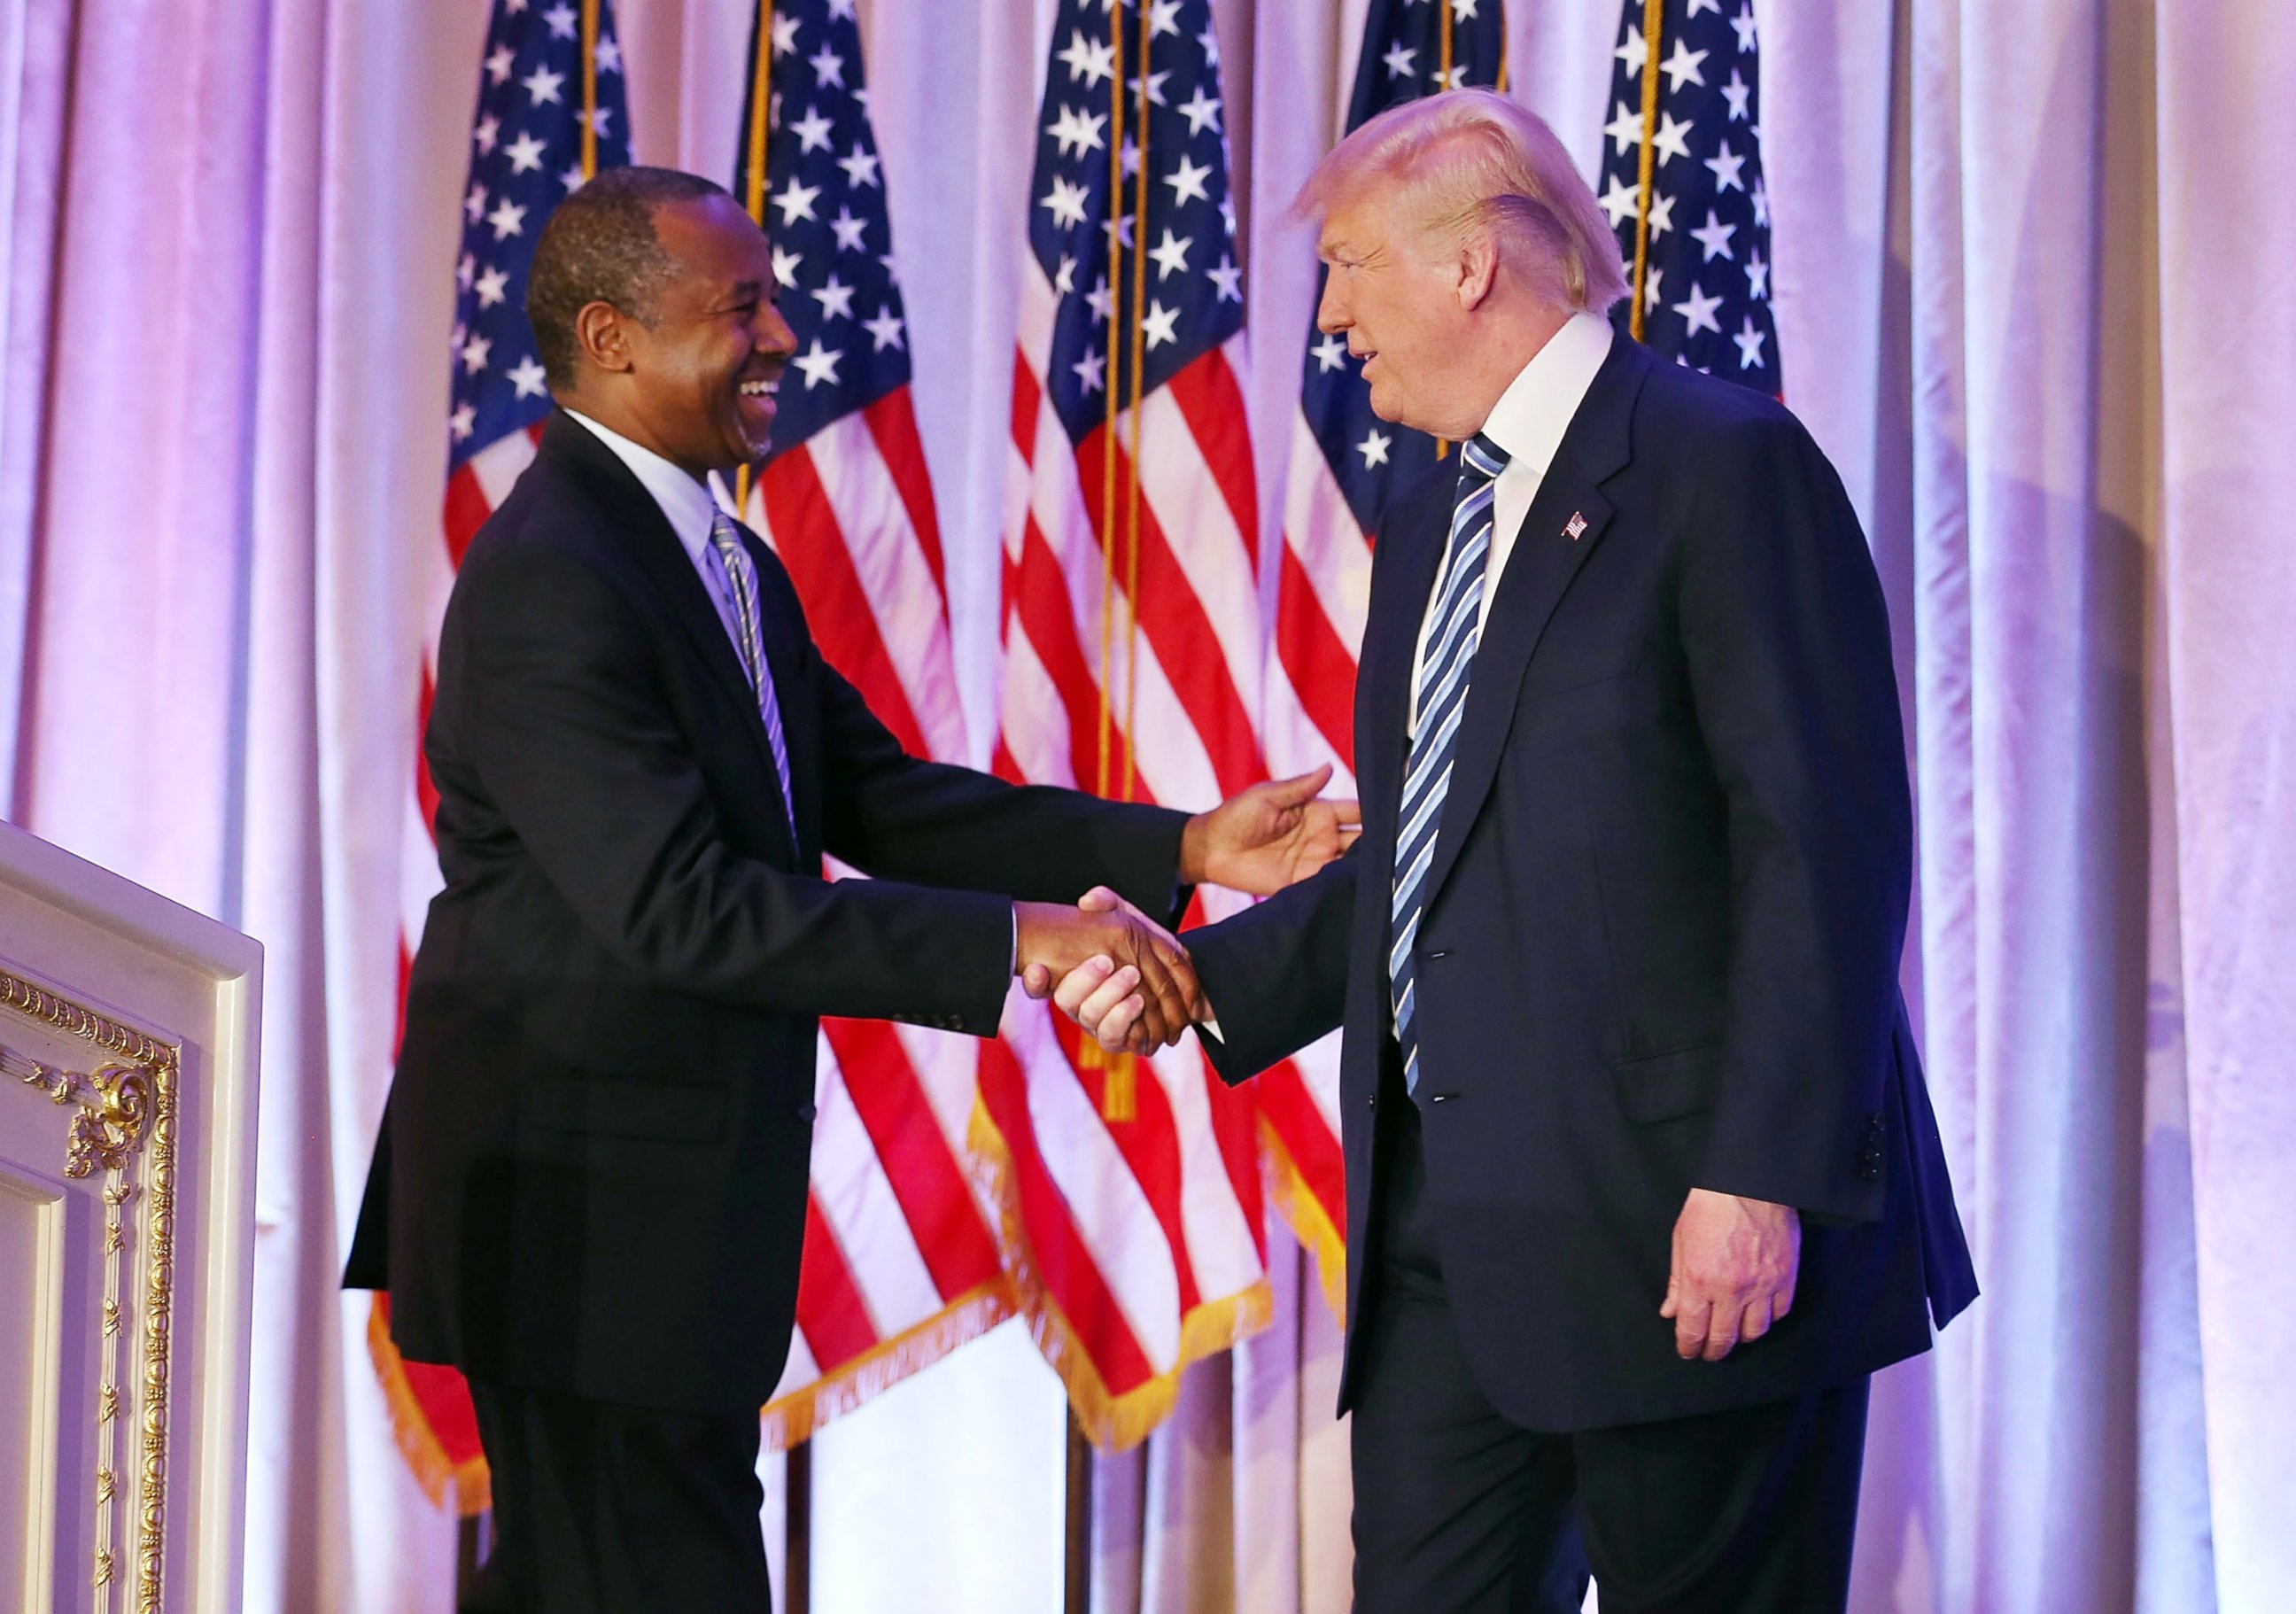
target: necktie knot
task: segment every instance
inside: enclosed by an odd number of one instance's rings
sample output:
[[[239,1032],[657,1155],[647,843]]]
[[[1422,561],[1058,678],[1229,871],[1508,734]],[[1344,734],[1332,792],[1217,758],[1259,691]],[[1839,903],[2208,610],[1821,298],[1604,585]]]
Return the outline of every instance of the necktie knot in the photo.
[[[1511,456],[1488,436],[1479,433],[1460,444],[1460,496],[1464,496],[1496,479],[1509,463]]]

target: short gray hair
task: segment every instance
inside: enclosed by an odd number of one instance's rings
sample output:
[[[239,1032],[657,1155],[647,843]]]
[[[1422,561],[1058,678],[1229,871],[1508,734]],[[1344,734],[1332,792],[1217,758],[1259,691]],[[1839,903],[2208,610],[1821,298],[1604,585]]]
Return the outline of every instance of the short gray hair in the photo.
[[[1629,293],[1619,246],[1595,198],[1549,126],[1532,111],[1488,89],[1463,89],[1406,102],[1367,120],[1329,152],[1304,184],[1294,204],[1294,213],[1313,217],[1359,199],[1382,181],[1391,184],[1424,227],[1458,242],[1479,231],[1510,237],[1535,246],[1554,266],[1555,300],[1599,315]]]
[[[574,322],[583,306],[603,300],[649,327],[657,316],[658,299],[676,274],[676,263],[661,245],[653,224],[654,210],[664,205],[728,194],[722,186],[704,177],[668,168],[627,166],[604,169],[562,201],[548,219],[535,250],[528,282],[526,309],[547,380],[554,389],[563,389],[574,381],[578,346]]]

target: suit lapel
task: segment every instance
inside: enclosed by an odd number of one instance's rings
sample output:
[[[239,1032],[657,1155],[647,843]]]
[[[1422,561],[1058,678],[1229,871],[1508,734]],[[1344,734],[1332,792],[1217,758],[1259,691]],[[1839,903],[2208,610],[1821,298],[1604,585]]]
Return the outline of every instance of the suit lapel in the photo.
[[[600,506],[625,552],[632,558],[673,621],[696,651],[766,760],[768,779],[774,778],[769,743],[757,700],[738,653],[691,558],[655,498],[612,451],[585,426],[558,411],[546,422],[537,454],[578,481]],[[787,820],[778,809],[772,815],[787,840]],[[785,658],[769,658],[778,676]],[[784,702],[784,730],[790,716]]]
[[[1553,613],[1578,570],[1602,539],[1613,509],[1597,487],[1628,463],[1630,413],[1649,361],[1640,346],[1620,334],[1598,371],[1534,497],[1499,579],[1476,656],[1452,762],[1452,773],[1425,888],[1425,900],[1431,905],[1455,864],[1492,784],[1526,670]]]

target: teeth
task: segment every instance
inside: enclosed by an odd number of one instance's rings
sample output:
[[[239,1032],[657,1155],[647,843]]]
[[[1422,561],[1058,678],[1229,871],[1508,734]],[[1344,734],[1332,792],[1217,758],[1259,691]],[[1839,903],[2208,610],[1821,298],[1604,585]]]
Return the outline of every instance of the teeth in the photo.
[[[769,397],[777,394],[778,382],[770,381],[755,381],[742,382],[739,389],[741,395],[748,397]]]

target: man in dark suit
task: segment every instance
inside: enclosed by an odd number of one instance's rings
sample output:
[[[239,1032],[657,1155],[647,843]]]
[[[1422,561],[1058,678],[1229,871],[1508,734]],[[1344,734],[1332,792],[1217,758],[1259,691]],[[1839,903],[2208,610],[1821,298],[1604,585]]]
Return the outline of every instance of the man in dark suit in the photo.
[[[1350,1324],[1341,1402],[1354,1413],[1357,1614],[1527,1610],[1575,1513],[1605,1611],[1839,1610],[1845,1602],[1869,1373],[1924,1348],[1976,1290],[1897,979],[1911,879],[1910,804],[1882,597],[1855,516],[1833,471],[1797,421],[1770,399],[1660,362],[1599,317],[1625,291],[1610,232],[1560,144],[1537,118],[1491,94],[1464,91],[1408,104],[1365,125],[1329,157],[1304,193],[1330,270],[1318,321],[1362,356],[1379,414],[1457,442],[1460,453],[1389,512],[1376,555],[1355,710],[1363,840],[1323,873],[1223,925],[1186,934],[1211,1017],[1205,1046],[1233,1082],[1342,1024]],[[1137,1036],[1138,972],[1103,960],[1070,976],[1057,999],[1111,1044]]]
[[[536,248],[528,306],[556,401],[535,461],[470,547],[446,614],[427,744],[444,877],[411,974],[403,1048],[345,1282],[389,1290],[398,1349],[467,1375],[491,1470],[501,1575],[521,1610],[766,1610],[768,1594],[755,1476],[759,1408],[780,1376],[791,1335],[806,1203],[818,1015],[883,1017],[992,1036],[1016,968],[1055,974],[1111,947],[1146,974],[1157,1033],[1185,1024],[1194,981],[1169,938],[1129,914],[1084,915],[1072,905],[1096,881],[1167,914],[1198,880],[1271,890],[1338,852],[1341,808],[1309,800],[1319,777],[1261,787],[1198,817],[1005,782],[909,758],[814,646],[787,573],[770,552],[714,506],[705,478],[762,455],[791,348],[763,233],[717,185],[660,169],[608,171],[561,205]],[[819,877],[824,850],[881,879],[831,883]]]

